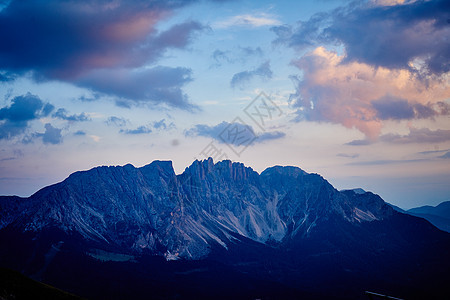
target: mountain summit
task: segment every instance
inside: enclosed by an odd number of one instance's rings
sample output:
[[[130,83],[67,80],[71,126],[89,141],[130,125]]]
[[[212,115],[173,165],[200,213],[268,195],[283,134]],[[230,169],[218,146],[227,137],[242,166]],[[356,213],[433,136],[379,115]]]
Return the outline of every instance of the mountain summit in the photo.
[[[210,159],[202,161],[195,160],[181,175],[176,175],[170,161],[156,161],[138,169],[129,164],[122,167],[100,167],[72,174],[63,182],[44,188],[28,198],[0,197],[0,240],[5,247],[1,250],[3,265],[17,269],[35,278],[89,297],[98,297],[88,287],[76,288],[73,283],[81,279],[76,276],[61,280],[60,259],[65,256],[70,261],[83,261],[84,268],[79,270],[83,275],[95,266],[100,270],[111,268],[118,272],[123,269],[137,277],[136,272],[154,282],[160,281],[139,266],[154,266],[154,259],[163,258],[166,263],[157,260],[159,268],[182,266],[188,262],[193,269],[162,272],[168,276],[214,272],[213,262],[240,276],[249,276],[263,295],[281,296],[280,291],[272,286],[281,284],[290,296],[309,295],[313,297],[320,294],[356,298],[364,289],[373,288],[409,296],[430,293],[440,295],[442,287],[435,287],[449,276],[443,271],[449,260],[435,264],[439,258],[444,258],[450,249],[450,237],[423,220],[397,212],[377,195],[360,190],[338,191],[319,175],[308,173],[296,167],[273,166],[259,174],[243,164],[226,160],[215,163]],[[252,289],[245,285],[242,289],[253,297]],[[218,295],[212,290],[208,297]],[[159,291],[166,297],[169,291]],[[237,291],[227,296],[238,296]],[[421,282],[418,287],[410,283]],[[178,261],[174,266],[168,261]],[[180,295],[189,296],[190,291]]]
[[[369,201],[362,201],[351,193],[340,193],[319,175],[307,173],[296,167],[271,167],[259,174],[241,163],[233,163],[227,160],[216,163],[211,159],[196,161],[180,175],[176,176],[170,161],[155,161],[141,168],[136,168],[129,164],[122,167],[100,167],[72,174],[62,182],[41,190],[28,199],[12,199],[7,202],[29,202],[29,205],[15,204],[23,207],[15,220],[12,216],[3,221],[2,228],[10,223],[23,226],[25,231],[38,231],[53,226],[67,232],[76,232],[88,239],[115,245],[130,251],[158,253],[163,248],[168,258],[198,259],[208,254],[212,245],[216,244],[225,247],[239,235],[261,243],[278,242],[300,236],[304,237],[314,234],[314,227],[323,220],[333,217],[351,224],[385,219],[395,212],[378,197],[372,194]]]

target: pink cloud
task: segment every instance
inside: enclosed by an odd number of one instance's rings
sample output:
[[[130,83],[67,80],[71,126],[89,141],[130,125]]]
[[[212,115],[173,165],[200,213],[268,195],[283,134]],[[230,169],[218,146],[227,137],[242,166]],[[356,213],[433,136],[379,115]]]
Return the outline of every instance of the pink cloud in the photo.
[[[100,92],[121,98],[134,96],[138,98],[120,100],[130,100],[135,103],[140,101],[161,102],[185,108],[192,106],[181,89],[188,80],[184,77],[189,77],[190,71],[178,68],[158,68],[154,65],[169,49],[176,48],[181,49],[186,47],[195,33],[205,28],[200,23],[192,21],[177,24],[166,30],[158,30],[156,26],[173,14],[174,10],[189,2],[155,1],[134,1],[72,0],[22,1],[14,0],[0,13],[0,34],[3,44],[8,46],[0,48],[0,70],[19,76],[30,72],[39,80],[61,80],[90,88],[95,92]],[[131,83],[129,90],[117,83],[124,82],[133,83],[136,78],[142,81],[150,76],[165,79],[165,89],[153,85],[149,80],[141,83],[150,87],[137,89]],[[177,82],[167,76],[167,72],[175,73]],[[138,72],[145,67],[152,66],[152,71]],[[157,76],[156,72],[163,72]]]
[[[414,119],[435,116],[448,113],[444,109],[449,106],[444,101],[450,97],[450,81],[448,75],[429,77],[424,81],[417,73],[404,69],[397,69],[393,70],[382,67],[374,67],[367,64],[355,62],[344,63],[345,55],[339,55],[322,47],[319,47],[301,58],[291,63],[303,71],[303,78],[297,82],[297,93],[291,96],[294,100],[294,106],[301,107],[300,113],[307,119],[314,121],[326,121],[341,124],[348,128],[356,128],[365,134],[367,138],[374,140],[380,135],[384,119]],[[408,110],[406,114],[404,111],[394,111],[386,114],[387,109],[396,110]]]

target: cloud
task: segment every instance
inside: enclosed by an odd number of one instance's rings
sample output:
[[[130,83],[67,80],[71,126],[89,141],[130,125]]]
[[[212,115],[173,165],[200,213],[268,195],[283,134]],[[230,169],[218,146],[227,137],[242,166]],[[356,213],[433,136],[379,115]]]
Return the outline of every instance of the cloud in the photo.
[[[450,159],[450,150],[449,152],[447,152],[443,155],[438,157],[441,158],[446,159]]]
[[[21,134],[28,128],[29,122],[49,115],[54,108],[54,106],[48,103],[45,103],[37,96],[27,93],[26,95],[18,96],[11,100],[11,105],[0,109],[0,139],[8,139]]]
[[[292,77],[296,87],[296,93],[291,95],[290,100],[293,107],[298,109],[299,118],[311,121],[325,121],[340,124],[348,128],[356,128],[365,134],[368,139],[375,140],[379,135],[385,119],[420,119],[449,114],[449,105],[445,102],[450,96],[450,84],[446,78],[424,80],[420,75],[405,69],[399,70],[393,70],[382,67],[376,68],[364,63],[352,62],[344,63],[345,55],[339,55],[335,52],[327,50],[323,47],[319,47],[296,60],[291,63],[303,72],[303,77]]]
[[[22,141],[22,143],[27,144],[31,143],[37,138],[42,138],[43,143],[46,144],[54,144],[52,145],[61,144],[62,142],[62,138],[61,131],[63,130],[53,127],[50,123],[46,123],[45,126],[45,131],[44,133],[36,132],[30,135],[25,136]]]
[[[69,115],[67,114],[67,110],[63,108],[60,108],[52,115],[53,117],[68,121],[77,122],[89,121],[90,119],[86,113],[82,113],[77,115],[76,114],[72,115]]]
[[[230,58],[230,51],[223,51],[219,49],[216,49],[211,56],[214,60],[215,62],[215,66],[221,66],[224,62],[229,63],[233,63],[234,61],[234,60]]]
[[[110,95],[120,97],[122,106],[127,106],[140,103],[164,103],[170,106],[190,110],[199,109],[196,106],[190,103],[187,95],[183,92],[182,87],[189,82],[192,81],[191,70],[187,68],[178,67],[174,68],[170,67],[159,66],[151,68],[140,70],[119,69],[111,70],[101,70],[93,71],[82,79],[77,81],[79,85]]]
[[[125,119],[119,117],[113,116],[112,116],[108,118],[106,122],[109,125],[114,125],[120,127],[122,127],[126,125],[128,121]]]
[[[252,15],[250,14],[244,14],[242,15],[233,16],[220,22],[216,22],[213,26],[215,28],[225,29],[226,28],[238,26],[251,27],[255,28],[256,27],[269,26],[273,26],[281,24],[277,19],[272,16],[265,14]]]
[[[450,141],[450,130],[443,130],[439,129],[434,131],[427,128],[420,128],[420,129],[411,127],[408,135],[388,134],[380,136],[380,141],[391,143],[399,144],[420,143],[441,143]]]
[[[335,156],[347,158],[353,158],[351,159],[359,157],[359,154],[353,153],[354,154],[339,153]]]
[[[371,103],[373,107],[376,111],[379,118],[383,120],[392,119],[412,119],[415,115],[414,110],[407,100],[403,99],[396,98],[385,96],[381,98],[373,101]]]
[[[359,161],[347,163],[347,165],[365,166],[380,165],[402,164],[413,163],[418,162],[427,161],[427,159],[410,159],[408,160],[383,160],[363,161]]]
[[[15,80],[17,76],[13,74],[11,74],[8,72],[0,71],[0,82],[7,82]]]
[[[264,53],[260,47],[237,47],[239,48],[232,51],[230,50],[223,50],[217,49],[213,52],[211,56],[215,62],[212,67],[220,67],[223,63],[233,64],[239,62],[243,62],[241,63],[247,62],[249,58],[262,57]]]
[[[176,128],[176,125],[172,122],[171,122],[168,124],[167,124],[165,119],[161,119],[160,121],[156,121],[152,123],[153,128],[159,130],[168,130]]]
[[[62,143],[62,140],[61,129],[56,128],[51,125],[50,123],[46,123],[45,126],[45,131],[42,137],[44,144],[58,144]]]
[[[75,136],[85,136],[86,134],[86,132],[81,130],[79,130],[73,133]]]
[[[275,131],[271,132],[265,132],[257,136],[257,138],[256,142],[261,142],[271,140],[279,139],[285,137],[286,134],[283,132],[278,131]]]
[[[170,130],[176,128],[175,124],[173,122],[167,123],[165,119],[162,119],[158,121],[153,121],[151,124],[143,126],[139,126],[138,128],[134,129],[122,129],[121,128],[120,133],[132,135],[141,134],[147,134],[153,132],[153,130],[161,131],[162,130]],[[122,127],[126,125],[127,121],[123,119],[115,117],[110,117],[107,122],[109,124],[114,124],[114,125]]]
[[[443,150],[436,150],[426,151],[418,152],[418,154],[426,155],[431,154],[441,153],[445,152],[449,152],[450,150],[450,149],[447,149]]]
[[[394,133],[390,133],[386,134],[380,136],[378,140],[381,142],[395,144],[409,144],[413,143],[422,144],[426,143],[429,144],[434,144],[448,142],[450,141],[450,130],[445,130],[439,129],[435,130],[431,130],[427,128],[418,128],[410,127],[408,135],[402,135]],[[375,142],[367,139],[363,139],[361,140],[354,140],[350,142],[344,145],[358,146],[372,145]],[[419,152],[419,154],[425,154],[445,152],[447,150],[437,150],[435,151],[431,151]]]
[[[189,3],[189,1],[128,1],[76,0],[60,1],[55,0],[43,1],[20,1],[16,0],[0,12],[0,35],[4,46],[0,48],[0,69],[11,74],[20,75],[31,72],[36,80],[61,80],[92,89],[94,91],[125,98],[135,103],[139,101],[162,103],[167,101],[169,105],[174,105],[185,109],[190,107],[186,96],[177,90],[185,83],[186,70],[173,69],[184,74],[163,85],[171,88],[158,92],[157,84],[147,80],[156,72],[165,73],[160,67],[150,71],[137,71],[148,64],[154,64],[169,49],[182,49],[186,47],[197,32],[204,30],[204,26],[197,22],[191,21],[177,24],[166,30],[161,32],[156,29],[157,24],[168,17],[176,8]],[[126,90],[123,85],[117,89],[118,77],[126,83],[132,83],[135,79],[145,82],[146,88],[141,88],[135,98],[132,89]],[[175,82],[177,78],[182,82]]]
[[[0,120],[8,120],[12,122],[28,121],[42,117],[48,116],[48,115],[54,108],[50,103],[44,104],[42,100],[37,96],[27,93],[26,95],[18,96],[12,99],[10,107],[4,107],[0,109]]]
[[[241,52],[243,56],[247,57],[258,56],[263,56],[263,52],[261,48],[259,47],[254,48],[252,47],[240,47]]]
[[[363,140],[354,140],[350,142],[346,143],[345,144],[345,145],[356,146],[364,146],[372,144],[372,142],[371,141],[366,139],[361,139]]]
[[[141,126],[135,129],[122,129],[121,128],[120,133],[123,133],[129,135],[147,134],[152,132],[151,128],[147,126]]]
[[[279,139],[284,137],[285,133],[279,131],[267,132],[262,133],[258,135],[251,126],[238,122],[230,123],[225,121],[221,123],[214,126],[210,126],[205,124],[199,124],[190,129],[185,132],[185,136],[192,137],[196,136],[200,136],[212,138],[216,140],[221,143],[230,143],[236,146],[241,146],[243,141],[249,141],[253,140],[253,143],[260,143],[265,141]],[[224,139],[224,136],[227,136],[228,130],[232,127],[232,134],[236,134],[236,138],[228,138]]]
[[[450,34],[450,27],[448,23],[450,16],[450,3],[445,0],[408,2],[401,5],[378,5],[373,2],[353,2],[347,6],[336,9],[330,13],[320,13],[313,16],[307,21],[300,21],[296,27],[288,26],[279,26],[272,29],[277,35],[276,43],[284,43],[295,48],[302,49],[324,45],[343,45],[346,52],[345,62],[353,62],[364,63],[372,66],[393,69],[404,69],[412,71],[420,68],[423,73],[440,75],[450,71],[450,45],[447,38]]]
[[[243,88],[245,85],[247,83],[256,76],[260,77],[263,79],[268,79],[272,78],[273,73],[270,67],[270,63],[271,62],[267,61],[266,62],[262,64],[257,68],[253,70],[240,72],[235,74],[234,75],[231,80],[230,84],[232,88],[238,87]]]

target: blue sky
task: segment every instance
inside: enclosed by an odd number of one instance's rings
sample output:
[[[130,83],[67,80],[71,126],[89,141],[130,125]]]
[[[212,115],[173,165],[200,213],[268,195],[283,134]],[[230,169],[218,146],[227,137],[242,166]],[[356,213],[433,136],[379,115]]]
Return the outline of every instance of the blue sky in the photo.
[[[361,187],[379,194],[387,201],[404,208],[428,204],[435,205],[450,198],[450,8],[447,1],[412,1],[390,0],[355,1],[130,1],[110,0],[82,1],[14,1],[0,1],[0,180],[0,194],[28,196],[47,185],[61,181],[74,171],[87,169],[100,165],[145,165],[156,159],[171,160],[177,173],[181,173],[195,159],[204,159],[209,155],[217,160],[226,158],[244,163],[259,172],[272,165],[295,165],[308,172],[319,173],[339,189]]]

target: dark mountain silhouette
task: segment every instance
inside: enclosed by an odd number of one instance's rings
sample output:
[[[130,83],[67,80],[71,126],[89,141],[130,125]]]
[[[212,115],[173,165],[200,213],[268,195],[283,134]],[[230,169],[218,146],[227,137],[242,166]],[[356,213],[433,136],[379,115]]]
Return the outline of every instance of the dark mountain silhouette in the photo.
[[[423,218],[427,220],[435,226],[443,231],[450,232],[450,201],[445,201],[447,202],[443,202],[436,206],[423,206],[407,210],[406,213]]]
[[[359,190],[337,191],[322,176],[307,173],[296,167],[271,167],[259,174],[243,164],[224,161],[216,163],[209,159],[204,161],[196,161],[180,175],[176,175],[170,161],[156,161],[139,169],[127,164],[122,167],[100,167],[72,174],[62,182],[45,188],[28,198],[0,197],[0,243],[0,261],[2,266],[15,269],[33,278],[85,297],[103,299],[140,298],[170,299],[174,298],[265,299],[295,298],[302,299],[364,299],[364,291],[368,290],[403,298],[444,298],[448,295],[450,235],[439,230],[423,219],[397,212],[377,195]]]

